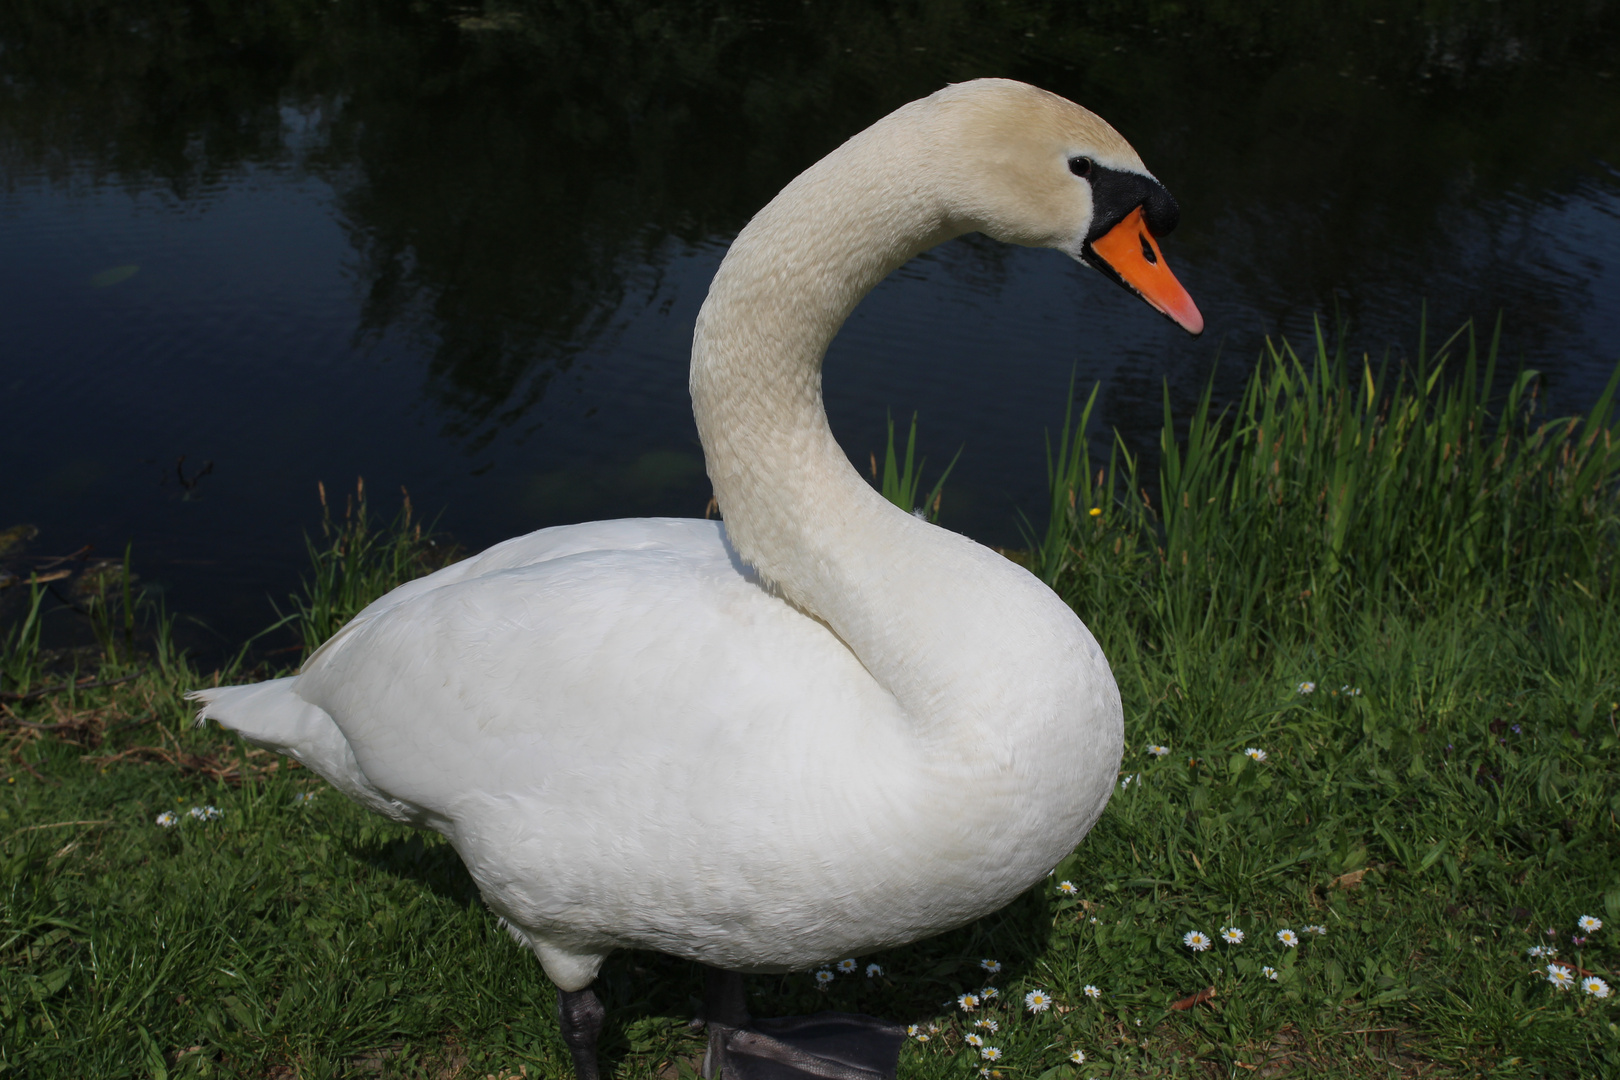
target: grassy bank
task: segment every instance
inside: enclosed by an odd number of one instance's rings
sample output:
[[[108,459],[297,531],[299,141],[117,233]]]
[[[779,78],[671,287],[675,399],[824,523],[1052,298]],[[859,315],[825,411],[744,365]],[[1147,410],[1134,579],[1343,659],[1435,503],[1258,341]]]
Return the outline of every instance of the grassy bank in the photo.
[[[1463,334],[1404,368],[1379,368],[1317,346],[1302,360],[1283,347],[1264,356],[1241,402],[1167,423],[1159,462],[1090,453],[1085,401],[1051,442],[1051,516],[1024,559],[1076,607],[1110,655],[1125,699],[1128,748],[1119,789],[1097,829],[1055,875],[1002,912],[946,936],[861,961],[822,987],[811,972],[754,982],[758,1014],[853,1008],[920,1024],[902,1059],[903,1076],[1070,1078],[1196,1075],[1593,1075],[1620,1067],[1620,998],[1583,992],[1587,976],[1620,988],[1620,825],[1620,646],[1615,573],[1620,524],[1611,388],[1585,418],[1543,417],[1533,373],[1506,380],[1494,368],[1494,347]],[[567,1073],[545,978],[496,926],[447,845],[368,816],[305,772],[189,724],[179,690],[247,672],[193,672],[184,656],[139,630],[141,604],[126,571],[99,594],[107,637],[84,690],[43,667],[25,628],[7,641],[0,834],[0,1068],[15,1076],[559,1076]],[[702,984],[692,965],[642,953],[612,957],[599,984],[609,1008],[605,1065],[620,1077],[683,1076],[701,1043],[686,1027]],[[311,646],[377,592],[449,557],[405,517],[379,530],[355,507],[313,547],[312,578],[287,615]],[[1578,985],[1562,991],[1530,948],[1553,949]]]

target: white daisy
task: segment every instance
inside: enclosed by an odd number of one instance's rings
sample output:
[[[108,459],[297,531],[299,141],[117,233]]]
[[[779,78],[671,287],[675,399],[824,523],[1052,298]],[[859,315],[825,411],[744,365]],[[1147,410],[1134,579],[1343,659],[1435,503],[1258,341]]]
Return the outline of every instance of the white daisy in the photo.
[[[847,958],[838,962],[836,966],[839,972],[844,973],[853,973],[857,967],[857,961],[853,958]]]
[[[1147,748],[1147,752],[1152,756],[1160,758],[1167,756],[1170,752],[1169,746],[1155,744],[1150,744]]]
[[[1546,979],[1558,989],[1567,991],[1574,983],[1574,976],[1569,967],[1555,963],[1546,966]]]
[[[1262,969],[1263,976],[1272,981],[1277,981],[1279,976],[1277,970],[1269,966],[1264,966]]]
[[[1206,934],[1195,930],[1186,933],[1183,938],[1184,945],[1195,952],[1201,952],[1207,950],[1212,943]]]
[[[988,1061],[994,1062],[1000,1060],[1002,1052],[998,1047],[992,1046],[983,1046],[980,1051],[981,1057]]]
[[[1581,987],[1585,993],[1599,999],[1604,999],[1610,996],[1611,991],[1609,985],[1601,978],[1591,976],[1582,980]]]
[[[1304,932],[1322,936],[1326,935],[1327,929],[1324,925],[1316,924],[1310,924],[1302,928]]]
[[[1243,930],[1234,926],[1223,927],[1220,932],[1223,940],[1229,944],[1235,945],[1243,943],[1245,935]]]
[[[919,1025],[913,1024],[908,1026],[906,1030],[908,1037],[917,1037],[920,1032]]]
[[[1533,958],[1551,958],[1556,956],[1557,952],[1556,948],[1546,945],[1535,945],[1527,949],[1527,954]]]
[[[204,821],[218,820],[223,813],[216,807],[209,805],[200,807],[192,807],[188,812],[193,819]]]
[[[1074,896],[1078,894],[1078,889],[1071,881],[1065,880],[1056,885],[1057,891],[1066,896]]]
[[[959,1008],[963,1011],[972,1011],[977,1008],[980,1002],[979,998],[973,994],[969,993],[964,993],[957,998],[956,1002]]]
[[[975,1027],[994,1033],[999,1030],[999,1026],[996,1020],[989,1018],[981,1018],[975,1022]]]
[[[927,1043],[931,1037],[929,1033],[920,1033],[915,1037],[918,1042]]]
[[[968,1045],[975,1047],[981,1047],[985,1044],[982,1037],[976,1034],[969,1034],[964,1037],[964,1042]]]
[[[1245,750],[1245,755],[1256,762],[1264,762],[1268,756],[1265,750],[1253,747],[1250,747]]]
[[[165,810],[156,817],[155,822],[158,826],[165,828],[171,828],[178,823],[178,816],[172,811]]]
[[[1076,1064],[1083,1063],[1086,1059],[1084,1052],[1079,1049],[1074,1049],[1068,1057],[1068,1060]]]
[[[988,1001],[995,999],[999,996],[999,990],[993,986],[984,986],[980,992],[980,996],[983,1000]]]
[[[1278,941],[1288,947],[1292,948],[1296,946],[1299,940],[1297,935],[1290,929],[1285,928],[1277,932],[1276,936]]]
[[[1599,930],[1603,924],[1601,920],[1595,917],[1588,915],[1583,915],[1577,921],[1578,928],[1583,931],[1589,933]]]
[[[1027,1009],[1033,1013],[1040,1013],[1048,1010],[1052,1003],[1052,999],[1044,990],[1033,990],[1025,995],[1024,1002]]]
[[[883,969],[878,963],[869,963],[866,967],[865,972],[867,977],[871,978],[883,975]]]
[[[1101,995],[1099,988],[1094,985],[1088,984],[1083,989],[1084,995],[1093,1000],[1100,999]]]
[[[824,968],[816,971],[814,976],[818,984],[823,988],[828,984],[833,981],[835,975],[829,970]]]
[[[1299,694],[1310,694],[1314,692],[1316,688],[1316,683],[1309,681],[1303,681],[1298,683],[1296,689]]]
[[[980,967],[987,972],[994,974],[1001,972],[1002,966],[998,961],[991,959],[981,959],[980,963]]]

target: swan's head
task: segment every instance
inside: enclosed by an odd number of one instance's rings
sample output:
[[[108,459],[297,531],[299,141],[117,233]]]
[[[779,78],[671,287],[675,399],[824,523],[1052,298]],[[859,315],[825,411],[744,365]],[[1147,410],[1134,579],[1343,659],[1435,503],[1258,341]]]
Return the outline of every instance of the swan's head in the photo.
[[[1147,169],[1131,146],[1100,117],[1064,98],[1012,80],[984,79],[951,86],[926,99],[936,136],[956,159],[940,163],[951,178],[953,208],[967,227],[1007,242],[1056,248],[1109,277],[1191,333],[1200,334],[1204,324],[1198,308],[1167,266],[1156,240],[1174,230],[1180,215],[1175,200]]]

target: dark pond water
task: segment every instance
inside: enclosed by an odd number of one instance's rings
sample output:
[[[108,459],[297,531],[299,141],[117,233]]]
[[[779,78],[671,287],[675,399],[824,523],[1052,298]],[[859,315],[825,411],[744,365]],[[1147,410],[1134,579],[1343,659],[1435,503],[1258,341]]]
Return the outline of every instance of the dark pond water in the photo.
[[[965,238],[913,262],[876,290],[828,355],[825,387],[834,430],[857,462],[880,446],[885,412],[917,412],[932,463],[965,447],[946,494],[944,523],[991,543],[1017,542],[1016,511],[1040,505],[1043,427],[1060,422],[1070,370],[1103,383],[1100,422],[1147,446],[1157,428],[1161,384],[1184,409],[1221,358],[1216,387],[1230,393],[1270,333],[1303,340],[1316,313],[1348,318],[1353,347],[1398,357],[1413,349],[1423,303],[1436,329],[1505,312],[1507,359],[1543,369],[1555,408],[1584,409],[1620,355],[1620,4],[1523,2],[1051,3],[486,3],[279,0],[249,5],[153,0],[14,0],[0,8],[0,525],[36,524],[29,555],[133,549],[143,580],[213,629],[196,643],[240,641],[297,582],[320,479],[335,490],[363,475],[378,507],[392,511],[401,485],[469,548],[548,524],[620,515],[701,513],[709,495],[684,386],[692,320],[731,235],[789,178],[865,124],[944,83],[989,74],[1026,79],[1093,107],[1122,131],[1182,203],[1182,224],[1165,253],[1206,314],[1210,332],[1194,342],[1107,282],[1060,256]]]

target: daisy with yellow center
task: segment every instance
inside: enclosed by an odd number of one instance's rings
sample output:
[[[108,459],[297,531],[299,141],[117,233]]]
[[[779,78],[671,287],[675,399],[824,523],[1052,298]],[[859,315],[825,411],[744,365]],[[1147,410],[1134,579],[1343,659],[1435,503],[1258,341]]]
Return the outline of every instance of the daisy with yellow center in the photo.
[[[1610,996],[1611,991],[1609,986],[1603,979],[1593,976],[1582,979],[1581,986],[1586,994],[1599,999],[1605,999]]]
[[[976,1009],[980,1003],[980,999],[975,995],[970,993],[966,993],[957,997],[957,1005],[963,1011],[972,1011]]]
[[[964,1037],[965,1043],[976,1048],[984,1046],[984,1040],[980,1035],[974,1034],[969,1034]]]
[[[980,1051],[982,1059],[993,1062],[999,1061],[1002,1055],[1002,1051],[998,1048],[993,1046],[983,1046]]]
[[[1044,990],[1033,990],[1025,995],[1024,1002],[1027,1009],[1033,1013],[1040,1013],[1046,1011],[1051,1007],[1052,999]]]
[[[857,961],[853,958],[847,958],[838,962],[837,969],[843,973],[853,973],[857,967]]]
[[[1266,761],[1268,756],[1265,750],[1257,748],[1252,747],[1245,749],[1245,755],[1256,762],[1262,762]]]
[[[1001,972],[1002,966],[998,961],[991,959],[981,959],[980,966],[985,971],[993,974]]]
[[[1057,891],[1066,896],[1076,896],[1078,893],[1078,889],[1071,881],[1065,880],[1056,885]]]
[[[1075,1064],[1081,1064],[1087,1059],[1083,1051],[1079,1049],[1074,1049],[1068,1057],[1068,1060]]]
[[[1277,932],[1276,936],[1278,941],[1290,948],[1297,946],[1299,940],[1294,931],[1285,928]]]
[[[1207,935],[1199,931],[1194,930],[1186,933],[1183,938],[1184,945],[1195,952],[1201,952],[1206,950],[1211,946],[1211,941]]]
[[[1577,925],[1583,932],[1590,933],[1600,929],[1603,924],[1601,920],[1589,915],[1583,915],[1577,921]]]
[[[834,979],[833,973],[827,969],[821,969],[815,972],[815,979],[820,986],[824,987]]]
[[[1095,1000],[1100,999],[1101,995],[1100,989],[1094,985],[1088,984],[1083,988],[1083,993],[1089,998]]]
[[[1555,964],[1549,964],[1546,969],[1547,973],[1546,978],[1556,989],[1563,990],[1571,989],[1575,981],[1571,969],[1563,965]]]
[[[1222,928],[1220,932],[1223,940],[1229,944],[1236,945],[1242,943],[1245,936],[1244,931],[1236,927],[1229,926]]]

